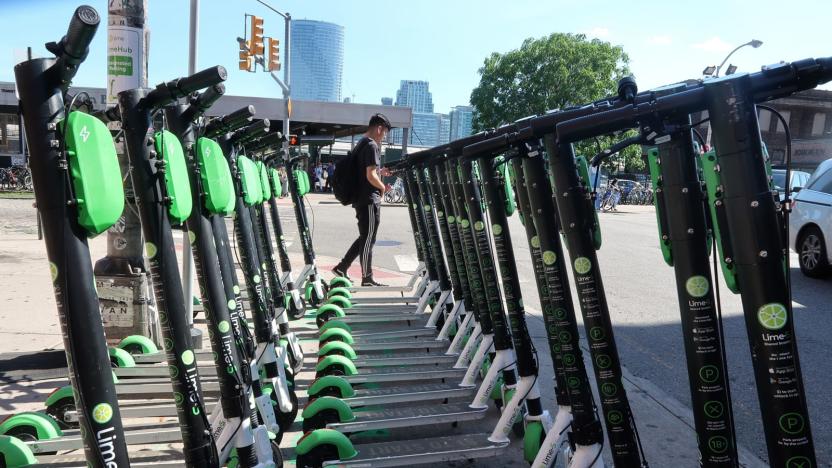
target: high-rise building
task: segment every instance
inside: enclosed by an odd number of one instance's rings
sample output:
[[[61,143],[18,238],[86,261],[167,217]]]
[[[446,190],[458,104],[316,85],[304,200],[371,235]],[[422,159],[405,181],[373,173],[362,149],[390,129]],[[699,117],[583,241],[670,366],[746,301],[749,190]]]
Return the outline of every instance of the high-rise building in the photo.
[[[434,113],[434,108],[432,100],[432,96],[429,90],[429,83],[426,81],[412,80],[401,80],[399,89],[396,94],[395,106],[411,107],[414,113]]]
[[[470,135],[472,131],[473,106],[456,106],[452,107],[449,115],[450,119],[450,133],[449,137],[451,141]]]
[[[436,114],[440,116],[440,120],[439,139],[438,144],[444,144],[450,142],[450,136],[451,122],[448,114]]]
[[[313,20],[292,20],[291,27],[291,78],[292,98],[300,100],[311,100],[337,102],[341,102],[341,93],[344,53],[344,27],[337,24]]]
[[[431,113],[413,112],[413,125],[410,133],[409,144],[413,145],[428,146],[430,147],[440,145],[441,114]]]
[[[382,105],[387,105],[392,106],[393,104],[393,98],[389,97],[382,97],[381,100]]]

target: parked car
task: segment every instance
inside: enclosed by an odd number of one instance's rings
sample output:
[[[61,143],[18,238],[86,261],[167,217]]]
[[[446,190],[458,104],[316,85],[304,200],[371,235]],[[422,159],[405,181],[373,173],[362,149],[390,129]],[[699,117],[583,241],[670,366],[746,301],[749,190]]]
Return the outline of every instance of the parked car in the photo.
[[[780,201],[785,200],[785,187],[786,169],[774,168],[772,171],[772,175],[775,188],[778,192]],[[789,189],[793,192],[795,187],[805,187],[812,174],[802,171],[792,170],[790,176],[791,182],[789,185]]]
[[[799,263],[801,271],[807,276],[816,278],[826,276],[830,271],[830,252],[827,247],[829,242],[832,238],[832,158],[821,163],[808,180],[804,187],[797,186],[793,210],[790,217],[790,237],[789,241],[799,255]]]

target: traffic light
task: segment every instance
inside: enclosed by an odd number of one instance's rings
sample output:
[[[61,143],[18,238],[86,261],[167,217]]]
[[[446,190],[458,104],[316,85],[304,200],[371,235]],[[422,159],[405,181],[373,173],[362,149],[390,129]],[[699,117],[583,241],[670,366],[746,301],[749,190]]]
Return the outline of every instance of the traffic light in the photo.
[[[249,42],[249,51],[251,55],[263,55],[265,51],[264,38],[263,18],[251,15],[251,38]]]
[[[298,136],[296,135],[289,135],[289,146],[296,147],[300,145],[300,141]]]
[[[267,69],[270,71],[279,71],[281,67],[280,62],[280,48],[279,50],[280,40],[273,38],[269,38],[268,64]]]
[[[239,70],[246,71],[251,71],[251,66],[253,62],[252,58],[246,50],[241,48],[239,51]]]

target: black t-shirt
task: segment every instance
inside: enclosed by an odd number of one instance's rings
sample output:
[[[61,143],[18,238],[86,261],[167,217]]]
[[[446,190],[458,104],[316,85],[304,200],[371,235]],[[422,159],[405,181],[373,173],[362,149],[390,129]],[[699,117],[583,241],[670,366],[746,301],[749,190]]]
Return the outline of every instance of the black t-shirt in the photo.
[[[378,188],[371,185],[366,175],[366,168],[372,166],[376,166],[378,172],[381,163],[380,158],[380,149],[375,141],[365,136],[356,145],[355,161],[357,182],[357,195],[352,206],[358,206],[381,203],[381,192]]]

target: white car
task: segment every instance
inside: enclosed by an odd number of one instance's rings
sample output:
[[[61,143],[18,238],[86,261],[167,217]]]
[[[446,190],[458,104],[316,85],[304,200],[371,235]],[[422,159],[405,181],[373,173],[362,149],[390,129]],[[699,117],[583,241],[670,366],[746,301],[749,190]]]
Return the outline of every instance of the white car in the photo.
[[[830,271],[830,264],[832,260],[828,247],[828,243],[832,238],[832,158],[821,163],[809,179],[804,187],[800,188],[794,197],[794,206],[790,218],[790,244],[800,256],[799,262],[801,271],[807,276],[816,278],[826,276]]]

